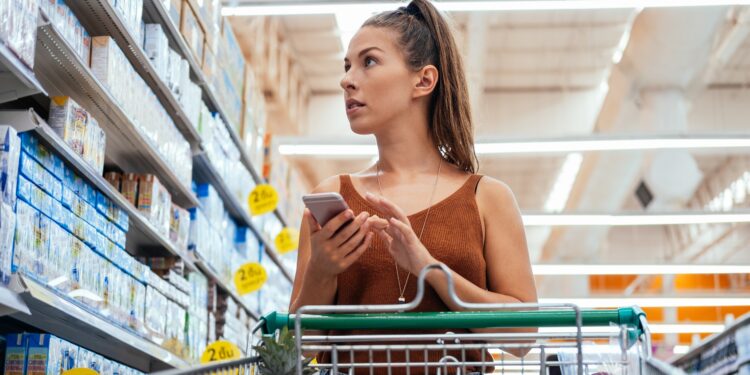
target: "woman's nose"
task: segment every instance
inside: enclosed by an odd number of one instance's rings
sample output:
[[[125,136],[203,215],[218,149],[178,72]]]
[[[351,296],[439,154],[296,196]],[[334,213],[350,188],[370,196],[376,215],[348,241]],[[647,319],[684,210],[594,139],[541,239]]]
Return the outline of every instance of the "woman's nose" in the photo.
[[[340,86],[346,91],[349,90],[354,89],[357,87],[356,86],[352,80],[350,74],[350,72],[346,72],[340,82]]]

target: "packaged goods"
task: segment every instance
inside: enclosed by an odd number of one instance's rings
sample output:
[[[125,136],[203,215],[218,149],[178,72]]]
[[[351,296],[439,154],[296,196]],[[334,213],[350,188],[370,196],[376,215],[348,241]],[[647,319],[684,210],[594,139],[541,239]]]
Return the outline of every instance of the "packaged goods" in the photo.
[[[11,210],[15,205],[19,162],[21,154],[21,142],[14,128],[4,125],[0,127],[0,191],[2,195],[2,202],[10,206]]]
[[[50,111],[49,124],[55,131],[77,154],[84,155],[84,145],[86,142],[86,129],[89,113],[69,97],[62,96],[52,97]]]
[[[0,5],[0,43],[5,44],[29,67],[33,69],[36,42],[38,9],[40,4],[38,0],[27,0],[25,1],[2,1]]]
[[[138,207],[138,201],[137,201],[139,189],[139,175],[131,173],[128,173],[123,175],[121,182],[121,189],[120,191],[125,199],[129,201],[134,207]]]
[[[160,24],[145,24],[145,30],[144,43],[143,47],[157,74],[163,81],[167,82],[167,75],[169,64],[169,55],[170,51],[167,37]]]
[[[176,205],[172,204],[172,211],[170,227],[170,240],[181,250],[186,251],[188,246],[188,242],[190,227],[190,215],[188,211]]]
[[[108,182],[115,190],[120,191],[121,188],[122,174],[115,172],[108,172],[104,174],[104,177]]]

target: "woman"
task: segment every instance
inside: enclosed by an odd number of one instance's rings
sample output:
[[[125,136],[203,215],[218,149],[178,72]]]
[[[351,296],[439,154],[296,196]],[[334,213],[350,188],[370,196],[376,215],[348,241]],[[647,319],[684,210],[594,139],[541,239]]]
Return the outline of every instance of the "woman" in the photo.
[[[501,181],[475,174],[477,164],[473,146],[473,129],[467,86],[460,55],[447,22],[427,0],[414,0],[407,6],[371,17],[352,39],[345,60],[345,75],[341,82],[345,95],[347,115],[354,133],[375,135],[380,159],[374,165],[356,174],[331,177],[321,183],[313,192],[340,192],[351,208],[326,223],[318,223],[306,209],[302,226],[297,271],[290,306],[291,313],[303,305],[353,304],[390,304],[412,300],[416,292],[416,277],[425,265],[442,262],[451,269],[458,297],[466,302],[487,303],[536,302],[536,294],[521,217],[511,190]],[[427,277],[428,287],[418,311],[460,310],[449,297],[446,279],[440,271],[433,271]]]

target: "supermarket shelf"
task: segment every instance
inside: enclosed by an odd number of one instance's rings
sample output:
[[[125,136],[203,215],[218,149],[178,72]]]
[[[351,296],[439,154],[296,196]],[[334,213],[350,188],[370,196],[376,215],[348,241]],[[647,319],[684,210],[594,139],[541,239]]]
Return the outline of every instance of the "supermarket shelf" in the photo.
[[[175,203],[186,208],[198,205],[197,199],[192,192],[189,186],[184,185],[158,153],[138,130],[127,115],[108,91],[93,75],[87,64],[83,63],[53,27],[49,24],[39,27],[38,32],[35,73],[51,95],[70,95],[96,117],[107,134],[107,158],[126,171],[155,173],[171,193]]]
[[[175,368],[186,369],[190,364],[154,343],[128,330],[118,326],[86,310],[77,304],[48,289],[42,284],[29,278],[18,276],[19,280],[15,281],[19,295],[26,303],[31,311],[31,315],[21,314],[13,314],[13,318],[67,340],[117,361],[145,372],[150,372]]]
[[[115,40],[135,69],[151,88],[173,120],[176,125],[193,149],[199,148],[201,141],[196,129],[191,123],[182,107],[168,87],[157,74],[151,62],[146,55],[141,45],[133,36],[120,18],[111,1],[93,0],[67,0],[67,4],[76,15],[79,20],[91,35],[109,35]]]
[[[194,154],[194,173],[196,181],[203,183],[209,183],[217,190],[223,201],[226,209],[229,213],[231,217],[241,224],[251,228],[256,235],[264,243],[264,247],[271,258],[290,282],[294,279],[280,260],[271,242],[266,239],[258,228],[253,223],[249,214],[242,203],[231,193],[221,177],[217,172],[211,163],[208,157],[205,153]]]
[[[215,282],[218,287],[233,298],[248,314],[253,319],[256,321],[260,320],[258,314],[247,306],[237,293],[232,290],[215,272],[210,265],[201,259],[199,255],[194,253],[193,255],[195,263],[208,278]]]
[[[32,314],[31,313],[28,307],[17,293],[8,288],[6,285],[0,285],[0,317],[5,316],[10,314],[21,313],[28,315]]]
[[[0,103],[11,101],[22,97],[40,93],[47,93],[36,78],[32,70],[27,67],[23,62],[19,60],[6,44],[0,41]]]
[[[163,6],[159,0],[144,0],[144,14],[154,22],[160,23],[164,29],[170,41],[170,45],[178,51],[182,57],[187,60],[191,68],[191,76],[199,85],[203,91],[203,97],[210,109],[219,113],[227,125],[228,130],[233,141],[240,152],[240,160],[250,172],[256,183],[260,183],[262,179],[261,175],[258,171],[252,164],[249,157],[235,128],[229,119],[223,107],[213,91],[211,86],[203,72],[201,65],[195,60],[189,47],[176,26],[172,21]]]
[[[103,193],[119,207],[125,210],[129,216],[130,229],[127,233],[127,245],[130,250],[141,250],[158,247],[166,249],[171,254],[182,258],[187,267],[193,270],[197,270],[189,256],[175,247],[168,238],[160,234],[157,230],[142,214],[87,163],[66,144],[34,111],[30,110],[8,111],[0,111],[0,120],[5,120],[11,123],[19,131],[33,131],[53,150],[72,167],[77,173]]]
[[[746,326],[750,324],[750,312],[742,316],[724,329],[724,331],[715,334],[708,337],[692,348],[685,354],[675,358],[670,361],[673,366],[680,367],[692,359],[692,358],[700,356],[701,353],[711,348],[716,343],[730,335],[734,335],[737,329]],[[745,358],[737,362],[738,366],[745,362],[750,358]]]

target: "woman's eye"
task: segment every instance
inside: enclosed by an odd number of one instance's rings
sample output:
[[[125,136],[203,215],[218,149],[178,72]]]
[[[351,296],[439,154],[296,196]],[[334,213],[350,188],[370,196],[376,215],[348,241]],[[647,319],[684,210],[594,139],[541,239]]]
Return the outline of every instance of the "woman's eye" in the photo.
[[[348,64],[344,66],[344,71],[347,72],[348,72],[350,68],[350,64],[349,66]]]
[[[364,61],[365,62],[365,66],[368,67],[372,65],[376,62],[373,58],[367,57],[366,57]]]

